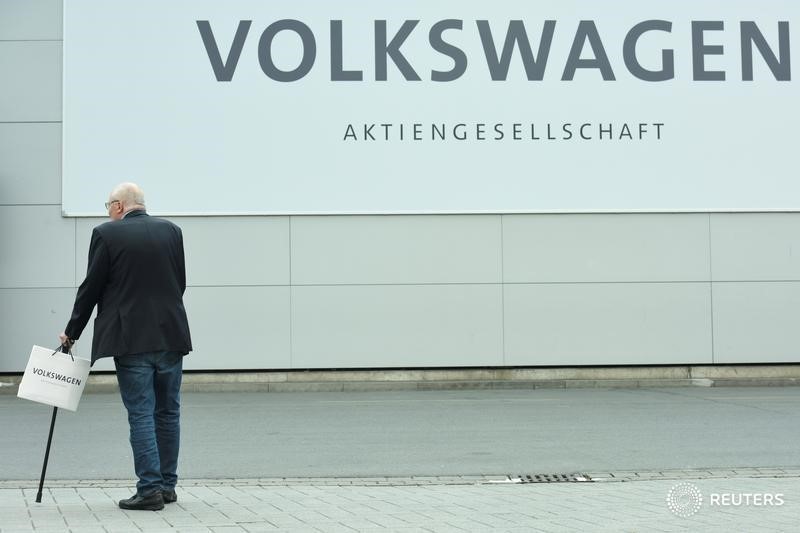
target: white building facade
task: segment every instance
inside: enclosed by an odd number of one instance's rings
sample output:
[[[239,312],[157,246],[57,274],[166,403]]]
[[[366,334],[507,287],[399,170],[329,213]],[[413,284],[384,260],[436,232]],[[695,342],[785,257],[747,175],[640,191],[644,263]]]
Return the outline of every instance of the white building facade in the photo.
[[[213,214],[195,213],[170,216],[184,231],[188,284],[185,297],[195,349],[184,365],[191,370],[503,367],[773,363],[800,363],[800,329],[796,325],[800,303],[800,214],[783,206],[758,204],[751,209],[644,209],[522,212],[446,213],[353,213]],[[111,188],[120,181],[141,181],[152,213],[177,211],[160,203],[159,189],[123,172],[92,190],[62,191],[64,12],[61,0],[3,0],[0,4],[0,174],[0,373],[23,372],[31,344],[54,346],[69,317],[75,293],[84,276],[91,228],[105,220],[70,211],[63,198],[97,208],[98,215]],[[91,323],[77,345],[77,354],[87,356],[91,345]],[[795,165],[781,167],[788,180],[798,173]],[[114,366],[105,358],[94,369],[109,370]],[[185,195],[214,193],[183,188]],[[700,197],[714,197],[714,190],[698,191]],[[785,206],[800,205],[798,198],[787,198]]]

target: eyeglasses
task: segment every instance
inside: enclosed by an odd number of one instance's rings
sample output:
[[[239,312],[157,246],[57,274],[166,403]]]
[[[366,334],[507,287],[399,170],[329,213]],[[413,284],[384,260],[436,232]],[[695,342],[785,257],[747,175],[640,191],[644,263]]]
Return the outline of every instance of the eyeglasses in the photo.
[[[105,202],[105,207],[107,211],[110,207],[112,205],[121,201],[119,200],[113,200],[109,202]]]

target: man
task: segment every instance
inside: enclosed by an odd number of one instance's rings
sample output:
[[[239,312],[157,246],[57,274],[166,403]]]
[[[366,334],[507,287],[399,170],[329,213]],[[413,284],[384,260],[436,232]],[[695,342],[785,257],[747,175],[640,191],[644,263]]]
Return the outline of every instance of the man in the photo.
[[[81,335],[96,304],[98,309],[94,325],[91,364],[99,358],[113,356],[122,400],[128,412],[130,439],[138,481],[136,495],[119,502],[119,508],[136,510],[157,510],[178,499],[175,492],[180,430],[180,388],[182,376],[182,357],[192,350],[189,328],[183,301],[185,286],[185,268],[182,234],[180,228],[171,222],[149,216],[145,210],[144,193],[135,183],[123,183],[113,190],[106,205],[111,221],[94,228],[91,239],[86,278],[78,290],[71,318],[60,338],[62,345],[71,346]]]

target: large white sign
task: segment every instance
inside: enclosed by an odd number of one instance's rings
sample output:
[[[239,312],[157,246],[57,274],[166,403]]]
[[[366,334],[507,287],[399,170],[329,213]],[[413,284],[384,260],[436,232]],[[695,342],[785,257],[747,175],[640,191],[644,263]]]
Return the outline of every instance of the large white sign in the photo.
[[[120,181],[136,181],[148,192],[150,211],[163,214],[453,213],[741,210],[800,210],[796,149],[800,108],[796,78],[800,36],[800,3],[793,0],[664,2],[634,0],[470,1],[185,0],[64,0],[63,207],[67,216],[101,214],[109,190]]]

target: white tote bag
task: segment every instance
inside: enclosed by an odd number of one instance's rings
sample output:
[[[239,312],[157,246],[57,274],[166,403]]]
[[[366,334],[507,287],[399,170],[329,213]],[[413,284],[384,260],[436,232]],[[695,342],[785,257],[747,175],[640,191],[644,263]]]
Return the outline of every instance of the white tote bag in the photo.
[[[90,361],[62,353],[60,349],[54,350],[34,345],[32,349],[28,363],[18,390],[18,397],[72,411],[76,411],[90,371]]]

